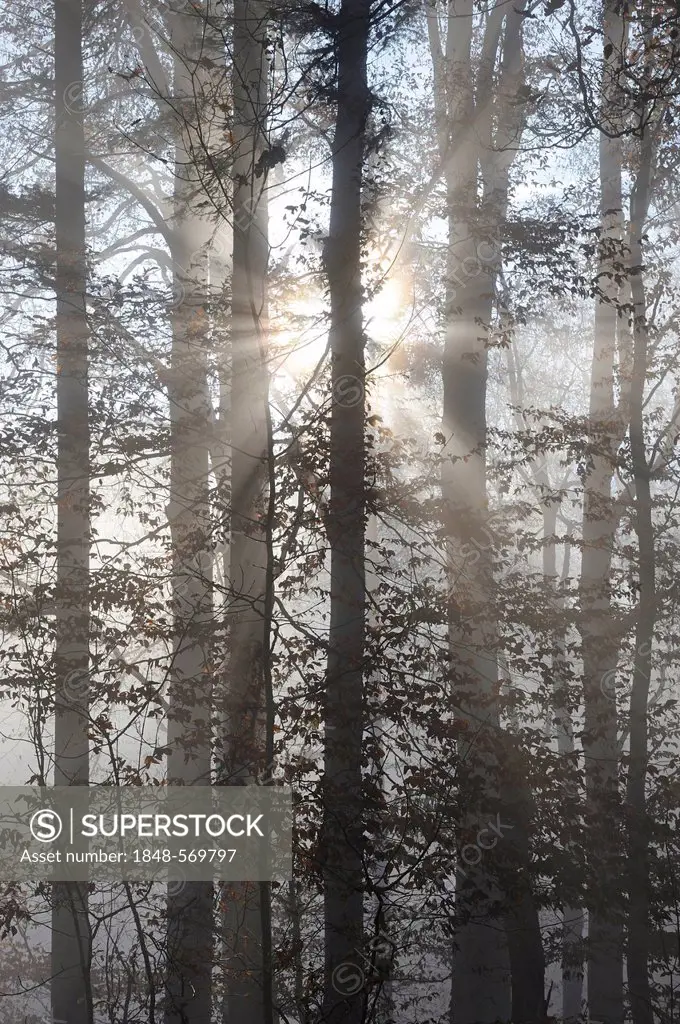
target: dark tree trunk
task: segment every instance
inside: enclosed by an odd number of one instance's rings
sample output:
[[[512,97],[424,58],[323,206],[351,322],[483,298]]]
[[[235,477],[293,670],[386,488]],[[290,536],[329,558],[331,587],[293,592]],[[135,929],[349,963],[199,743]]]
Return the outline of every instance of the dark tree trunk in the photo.
[[[329,235],[325,253],[331,304],[330,334],[332,386],[330,453],[330,498],[328,532],[331,555],[331,617],[325,699],[325,742],[323,832],[323,872],[325,923],[325,978],[323,1018],[327,1024],[359,1024],[364,1014],[365,990],[349,980],[362,978],[363,896],[364,891],[362,805],[363,665],[365,634],[365,504],[364,463],[365,374],[361,266],[362,236],[362,187],[366,122],[368,114],[367,61],[370,0],[342,0],[337,29],[338,93],[337,119],[332,149],[333,176]]]
[[[464,574],[465,586],[450,595],[450,624],[452,700],[472,741],[459,743],[459,756],[464,770],[460,785],[465,818],[460,822],[461,848],[489,821],[495,821],[499,802],[499,748],[498,687],[492,565],[484,537],[486,517],[486,401],[487,359],[485,329],[491,318],[491,275],[487,272],[465,280],[460,288],[449,287],[447,326],[444,360],[444,433],[448,440],[442,482],[451,565]],[[510,1019],[510,964],[502,923],[503,901],[492,854],[485,854],[474,867],[466,864],[456,880],[456,941],[451,1000],[452,1024],[472,1024]],[[450,277],[453,281],[464,258],[475,259],[476,251],[470,225],[462,225],[457,216],[450,221]],[[460,194],[453,189],[451,202],[460,202]]]
[[[449,230],[446,293],[446,332],[443,371],[445,455],[442,484],[452,577],[466,582],[451,590],[450,607],[452,698],[473,743],[458,746],[464,769],[462,784],[464,814],[460,824],[461,846],[500,811],[508,830],[498,848],[457,873],[456,926],[450,1017],[455,1024],[512,1019],[537,1020],[542,1013],[544,961],[538,915],[529,879],[529,794],[521,758],[511,757],[512,739],[501,733],[498,705],[497,639],[492,555],[487,546],[486,431],[487,342],[493,309],[494,279],[501,262],[500,235],[507,209],[508,173],[521,138],[524,115],[519,98],[523,75],[522,10],[496,5],[488,11],[480,55],[473,67],[471,1],[449,2],[446,39],[443,47],[434,7],[427,14],[434,73],[439,151],[446,175]],[[501,879],[514,874],[522,898],[510,902]],[[483,186],[481,207],[478,182],[480,170]],[[501,778],[512,778],[513,786],[501,785]]]
[[[551,653],[553,702],[555,727],[559,754],[567,758],[574,758],[574,733],[568,696],[569,674],[566,647],[564,612],[564,603],[559,591],[556,554],[556,543],[558,503],[552,502],[544,508],[544,531],[543,572],[553,606],[554,622],[553,649]],[[566,1024],[575,1024],[582,1011],[584,972],[584,943],[583,938],[585,918],[584,910],[573,897],[564,903],[561,941],[562,947],[562,1016]],[[569,551],[567,547],[563,579],[568,575]],[[571,795],[575,802],[578,793],[575,787]]]
[[[188,4],[171,14],[170,35],[174,54],[174,89],[177,112],[174,205],[170,250],[173,266],[173,293],[171,365],[168,380],[171,434],[171,470],[169,515],[173,554],[173,594],[174,644],[168,696],[168,782],[175,785],[211,785],[211,721],[212,699],[211,643],[213,620],[212,570],[213,566],[209,487],[209,431],[211,404],[208,388],[208,244],[211,227],[196,212],[195,204],[203,198],[197,162],[202,155],[195,126],[204,113],[196,63],[205,52],[205,15]],[[168,893],[168,967],[166,1024],[211,1024],[211,970],[213,959],[213,888],[209,882],[170,883]]]
[[[642,238],[648,208],[653,155],[650,129],[645,129],[641,146],[641,164],[631,201],[630,247],[631,283],[634,313],[633,324],[633,369],[630,394],[630,438],[635,488],[636,529],[639,547],[639,611],[637,623],[630,710],[630,762],[627,782],[629,905],[627,960],[628,990],[634,1024],[653,1024],[654,1017],[649,974],[650,936],[648,822],[646,808],[646,781],[649,757],[648,742],[648,704],[651,674],[651,657],[656,615],[656,566],[649,465],[645,447],[643,415],[648,354],[648,338],[645,289],[642,274],[643,261]]]
[[[501,862],[504,911],[503,919],[506,932],[510,962],[512,999],[511,1020],[523,1024],[542,1024],[545,1016],[545,996],[544,992],[545,960],[540,922],[532,881],[530,850],[530,838],[535,808],[527,780],[528,770],[521,749],[513,736],[504,734],[502,738],[502,779],[500,787],[502,821],[511,827],[505,834],[499,845],[499,858]]]
[[[536,493],[541,502],[543,519],[543,577],[552,617],[551,628],[550,656],[554,719],[558,750],[561,755],[572,756],[574,751],[574,740],[568,696],[569,673],[567,661],[564,610],[557,567],[557,523],[561,500],[560,495],[561,487],[552,484],[543,459],[536,459],[531,468],[532,478]],[[564,905],[562,932],[562,1013],[564,1020],[574,1024],[581,1011],[583,980],[583,911],[570,900]],[[511,402],[515,409],[515,422],[518,430],[522,431],[525,425],[520,410],[524,408],[524,389],[520,364],[514,357],[513,350],[510,346],[507,351],[507,362]],[[570,546],[567,541],[562,577],[568,576]],[[572,798],[576,799],[577,793],[573,791]]]
[[[232,335],[231,418],[231,526],[229,610],[228,614],[229,654],[221,777],[226,785],[250,785],[268,775],[272,726],[268,656],[271,589],[269,570],[270,554],[267,541],[269,444],[267,348],[268,338],[267,275],[269,249],[265,174],[260,160],[266,145],[267,91],[268,63],[266,53],[267,6],[258,0],[235,0],[234,11],[232,86],[234,106]],[[271,963],[270,892],[267,883],[234,883],[226,887],[223,932],[226,959],[225,980],[225,1012],[230,1024],[271,1024],[274,1019]]]
[[[621,186],[621,142],[603,131],[600,136],[601,234],[598,284],[603,296],[596,303],[589,415],[594,452],[584,486],[583,546],[580,588],[584,687],[584,716],[583,743],[586,779],[586,811],[589,833],[588,923],[587,966],[589,1016],[606,1024],[620,1024],[623,1019],[623,942],[622,869],[620,836],[621,816],[618,773],[617,704],[604,680],[615,672],[619,639],[612,620],[611,561],[618,520],[611,496],[615,452],[622,437],[621,414],[614,401],[614,367],[617,336],[620,267],[622,223]],[[617,127],[613,104],[617,69],[623,37],[621,17],[613,5],[605,10],[605,37],[611,46],[602,84],[602,116],[610,132]]]
[[[448,216],[448,249],[446,295],[446,332],[442,375],[444,392],[443,429],[447,442],[442,478],[445,524],[453,580],[462,571],[466,582],[464,604],[458,588],[450,593],[449,622],[451,656],[452,700],[468,733],[476,738],[474,745],[461,742],[458,753],[466,769],[461,782],[465,812],[459,826],[461,847],[494,817],[498,803],[498,758],[494,741],[499,729],[497,701],[498,679],[495,651],[495,617],[488,601],[492,591],[492,566],[486,544],[481,540],[479,557],[473,543],[484,535],[486,513],[486,430],[487,338],[492,309],[493,275],[488,260],[479,260],[477,227],[479,146],[473,135],[475,123],[474,84],[471,47],[472,2],[449,3],[446,38],[443,50],[434,16],[428,16],[435,80],[440,157],[445,163]],[[456,916],[450,1009],[451,1024],[472,1024],[510,1019],[510,964],[501,920],[502,900],[490,855],[484,855],[476,865],[466,865],[456,879]]]
[[[83,8],[81,0],[57,0],[55,24],[55,82],[56,242],[58,475],[56,632],[55,653],[55,785],[89,785],[89,641],[90,471],[88,404],[88,327],[86,309],[87,272],[85,226],[85,157],[82,48]],[[87,884],[53,884],[51,1005],[53,1019],[76,1024],[89,1024],[92,1019],[92,996],[90,983],[91,939],[87,910]]]

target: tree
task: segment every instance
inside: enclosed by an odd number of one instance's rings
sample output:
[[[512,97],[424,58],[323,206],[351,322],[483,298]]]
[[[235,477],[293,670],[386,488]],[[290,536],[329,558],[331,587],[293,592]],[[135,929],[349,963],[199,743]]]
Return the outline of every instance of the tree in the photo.
[[[617,1024],[675,1018],[678,990],[678,652],[679,462],[677,17],[669,7],[584,6],[347,1],[341,6],[237,0],[236,6],[145,0],[62,6],[57,55],[64,129],[53,133],[48,37],[54,4],[42,0],[24,11],[5,3],[0,101],[0,323],[0,609],[4,764],[45,784],[51,760],[51,713],[57,707],[57,779],[67,779],[71,743],[82,778],[117,785],[292,783],[296,802],[292,885],[204,884],[55,888],[55,948],[41,938],[45,892],[30,883],[0,885],[0,930],[6,951],[0,1022],[42,1020],[54,961],[54,1016],[132,1024],[209,1020],[368,1024],[542,1022],[559,1006],[559,982],[544,992],[544,973],[562,977],[562,1016],[579,1018],[587,958],[590,1015]],[[28,766],[8,752],[8,735],[32,747]]]
[[[359,1024],[364,1015],[362,990],[343,996],[336,972],[359,965],[363,939],[363,842],[361,769],[364,719],[365,568],[364,561],[365,523],[365,385],[362,268],[362,184],[364,173],[366,126],[371,106],[367,82],[367,59],[371,9],[370,0],[343,0],[337,19],[337,108],[332,150],[332,184],[329,231],[324,254],[330,297],[331,405],[328,528],[330,552],[330,631],[324,701],[323,850],[325,983],[322,1015],[329,1024]]]
[[[528,877],[528,819],[530,800],[514,739],[501,734],[498,706],[498,669],[492,554],[485,542],[488,503],[486,487],[486,404],[489,337],[494,310],[494,283],[501,265],[500,237],[507,216],[510,166],[519,147],[524,121],[522,102],[524,84],[522,38],[523,9],[492,8],[485,18],[478,64],[473,61],[474,7],[470,4],[447,6],[445,42],[442,46],[436,6],[427,7],[428,29],[433,65],[439,156],[446,178],[448,230],[447,292],[445,309],[444,392],[443,426],[445,441],[442,486],[452,576],[450,614],[452,697],[471,740],[459,746],[466,776],[461,801],[465,809],[460,831],[475,830],[496,805],[502,807],[515,832],[505,845],[506,857],[520,873],[521,895],[512,907],[503,893],[493,858],[487,857],[471,872],[463,871],[457,879],[457,918],[450,1017],[457,1022],[504,1019],[538,1019],[543,1011],[543,960],[539,925]],[[509,973],[512,977],[512,1010],[509,1004]],[[499,918],[504,918],[507,944]],[[478,193],[478,179],[482,182],[481,202]]]
[[[640,269],[643,265],[642,237],[648,209],[654,155],[653,130],[643,113],[640,147],[640,166],[631,198],[630,236],[630,278],[633,303],[633,361],[630,388],[630,436],[631,458],[635,484],[636,527],[639,549],[639,610],[636,629],[630,712],[630,759],[626,790],[629,836],[629,890],[627,962],[628,987],[633,1021],[637,1024],[651,1024],[654,1018],[649,973],[650,938],[649,875],[646,809],[646,780],[648,768],[648,708],[657,599],[653,509],[644,427],[644,405],[645,383],[648,366],[648,341],[645,288]]]
[[[82,0],[60,0],[55,5],[55,188],[57,396],[58,441],[56,626],[54,658],[56,682],[55,693],[55,785],[80,786],[89,784],[89,647],[90,473],[88,383],[87,263],[85,229],[85,151],[82,48],[84,11]],[[53,883],[52,938],[52,1018],[85,1024],[92,1020],[91,949],[87,883]]]
[[[587,898],[588,916],[587,976],[589,1013],[596,1019],[615,1024],[623,1019],[623,925],[620,876],[618,761],[617,706],[602,689],[601,680],[616,667],[619,641],[612,616],[611,563],[618,520],[611,492],[616,452],[625,430],[625,402],[616,404],[614,386],[617,346],[622,367],[627,361],[625,329],[618,312],[622,275],[621,113],[618,86],[626,31],[618,4],[609,4],[604,11],[605,58],[602,75],[601,109],[602,129],[599,135],[600,231],[594,342],[591,373],[589,418],[592,448],[591,461],[584,480],[583,545],[580,591],[584,695],[583,742],[586,778],[586,811],[590,829],[590,872]]]
[[[268,7],[259,0],[237,0],[234,9],[232,48],[233,155],[232,178],[233,268],[231,286],[231,451],[230,580],[227,619],[229,654],[225,693],[226,710],[220,776],[231,785],[253,784],[272,772],[271,745],[273,722],[269,644],[273,580],[268,536],[272,514],[270,485],[271,429],[268,417],[268,333],[267,270],[269,254],[266,184],[268,58],[266,50]],[[271,1024],[274,1015],[271,969],[270,899],[267,884],[237,883],[226,894],[224,932],[228,958],[225,976],[226,1016],[236,1024],[254,1019]]]
[[[200,147],[203,117],[210,123],[201,60],[215,51],[210,4],[205,15],[193,5],[182,4],[171,14],[170,39],[174,60],[174,96],[177,107],[175,124],[174,209],[170,240],[175,302],[171,318],[172,335],[170,369],[167,378],[171,430],[169,522],[172,536],[174,641],[168,692],[168,782],[177,785],[210,785],[212,778],[212,735],[213,561],[209,479],[210,459],[209,435],[212,409],[208,386],[208,248],[212,226],[195,208],[202,198]],[[200,882],[170,883],[168,899],[168,1001],[165,1024],[209,1024],[212,1015],[211,982],[214,932],[212,884]]]

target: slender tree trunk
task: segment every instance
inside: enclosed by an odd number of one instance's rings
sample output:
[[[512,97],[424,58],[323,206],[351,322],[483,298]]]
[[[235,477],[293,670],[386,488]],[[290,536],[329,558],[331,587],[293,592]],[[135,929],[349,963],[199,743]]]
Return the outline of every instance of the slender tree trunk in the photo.
[[[444,357],[444,428],[448,441],[442,483],[452,564],[464,572],[465,593],[451,594],[449,620],[454,704],[460,715],[470,742],[459,742],[459,754],[464,776],[460,782],[465,814],[460,828],[465,840],[495,817],[499,796],[497,665],[493,649],[493,610],[489,605],[492,583],[492,565],[482,538],[486,519],[485,416],[487,357],[480,324],[489,324],[490,303],[476,278],[451,296]],[[510,985],[508,951],[502,926],[502,898],[493,869],[490,855],[458,874],[456,892],[457,922],[451,1006],[451,1024],[472,1024],[510,1019]],[[453,267],[467,248],[455,250],[460,224],[450,225],[450,245],[454,252]],[[477,560],[460,553],[480,551]],[[491,287],[488,275],[484,274],[487,289]],[[462,311],[458,316],[452,311],[458,306]]]
[[[236,0],[234,11],[232,88],[234,112],[231,432],[231,508],[229,652],[222,776],[227,785],[251,784],[269,772],[272,727],[268,667],[270,584],[268,580],[269,552],[267,542],[269,432],[267,414],[268,392],[267,357],[267,276],[268,254],[266,176],[261,160],[266,143],[268,61],[265,52],[267,7],[258,0]],[[233,883],[227,890],[223,934],[226,954],[225,987],[225,1012],[230,1024],[270,1024],[274,1019],[272,982],[269,885],[262,883]]]
[[[55,7],[55,78],[56,100],[55,135],[56,186],[57,414],[58,431],[56,640],[55,645],[55,785],[89,785],[89,643],[90,469],[88,405],[88,326],[86,308],[87,273],[85,226],[85,157],[82,48],[83,0],[57,0]],[[91,938],[88,916],[88,884],[53,884],[51,1005],[53,1019],[71,1024],[89,1024],[92,1020],[92,995],[90,982]]]
[[[652,1024],[654,1019],[649,974],[650,936],[648,823],[645,790],[648,765],[648,706],[651,672],[651,656],[656,615],[655,553],[649,466],[645,445],[643,412],[648,353],[645,288],[642,273],[643,262],[642,237],[648,208],[653,154],[649,127],[644,132],[641,147],[641,165],[631,200],[630,247],[631,285],[634,311],[633,324],[633,369],[630,396],[630,437],[635,489],[636,529],[639,547],[639,604],[630,709],[630,763],[627,782],[629,903],[627,959],[628,990],[634,1024]]]
[[[466,769],[461,784],[465,814],[460,826],[463,847],[468,829],[471,835],[495,818],[498,799],[498,764],[496,740],[499,728],[497,701],[498,682],[496,657],[487,655],[494,647],[495,621],[488,600],[492,591],[492,564],[483,537],[486,519],[486,430],[487,338],[492,306],[492,276],[488,264],[479,260],[477,230],[478,201],[477,196],[478,151],[470,136],[474,107],[471,56],[472,2],[449,3],[445,50],[435,41],[435,86],[440,96],[438,122],[441,157],[446,160],[448,223],[448,258],[446,292],[446,329],[443,368],[443,427],[447,442],[442,483],[450,561],[466,578],[466,594],[451,593],[449,613],[453,702],[472,741],[459,744],[459,759]],[[450,1010],[451,1024],[479,1024],[510,1018],[510,966],[501,915],[502,900],[489,854],[476,865],[458,873],[456,883],[456,927]],[[430,18],[431,42],[434,27]]]
[[[502,821],[510,827],[499,851],[503,872],[501,888],[504,896],[504,921],[509,953],[512,998],[511,1019],[526,1024],[542,1022],[545,1014],[545,997],[544,988],[545,962],[539,913],[533,886],[530,845],[535,805],[528,781],[529,767],[517,735],[502,729],[498,736],[501,756],[501,781],[500,788]],[[534,478],[540,491],[548,481],[544,470],[534,467]],[[500,194],[507,198],[507,186]]]
[[[307,1024],[310,1018],[310,1008],[305,1005],[305,972],[303,960],[302,913],[299,896],[299,882],[295,877],[295,865],[292,878],[288,886],[288,913],[290,922],[293,966],[293,1004],[294,1012],[301,1024]]]
[[[501,791],[502,822],[512,828],[505,834],[499,853],[503,868],[502,885],[505,907],[503,919],[507,937],[510,964],[512,1001],[511,1020],[528,1024],[542,1024],[545,1012],[544,975],[545,964],[540,923],[532,882],[530,851],[530,838],[535,807],[532,794],[527,783],[528,770],[526,757],[515,738],[505,733],[502,737],[502,753],[503,757]]]
[[[212,409],[208,389],[208,258],[209,224],[195,212],[195,203],[202,197],[198,164],[201,154],[194,125],[204,115],[197,64],[203,53],[206,25],[204,13],[188,5],[176,8],[171,21],[171,41],[174,53],[174,89],[179,116],[176,140],[174,213],[171,246],[174,276],[171,363],[168,384],[171,432],[171,471],[169,515],[173,553],[173,588],[174,644],[168,700],[168,782],[175,785],[211,785],[211,720],[212,698],[211,641],[213,621],[212,571],[213,567],[209,488],[209,427]],[[211,968],[213,960],[213,884],[204,882],[170,883],[168,893],[168,947],[169,967],[166,1024],[211,1024]]]
[[[528,781],[528,765],[516,738],[504,731],[501,735],[501,807],[504,820],[510,826],[499,852],[503,867],[504,922],[510,963],[511,985],[511,1016],[513,1021],[538,1022],[543,1019],[545,1008],[544,984],[545,964],[539,915],[532,880],[530,841],[535,806]],[[520,97],[524,76],[522,4],[506,12],[502,6],[494,9],[494,16],[504,15],[502,35],[489,16],[487,27],[477,106],[493,94],[493,55],[502,38],[502,54],[497,88],[495,129],[492,120],[490,99],[479,113],[486,138],[485,149],[479,154],[483,185],[483,224],[494,225],[494,258],[488,261],[492,288],[497,283],[502,263],[500,240],[507,219],[510,169],[521,139],[525,118]],[[476,252],[478,263],[485,250],[478,240]],[[488,648],[487,657],[493,657],[498,642]],[[498,312],[502,324],[507,314],[502,307]]]
[[[472,742],[458,746],[464,769],[464,814],[460,835],[485,826],[500,806],[510,831],[497,855],[485,854],[473,868],[468,865],[457,875],[457,922],[450,1013],[455,1024],[508,1019],[536,1020],[543,1014],[543,956],[540,927],[529,875],[529,829],[531,800],[522,762],[511,737],[501,735],[497,700],[499,688],[492,557],[483,541],[487,516],[486,473],[486,415],[487,341],[493,306],[494,277],[500,264],[499,234],[507,208],[508,172],[520,141],[524,114],[517,100],[522,74],[522,11],[496,6],[488,12],[476,78],[472,66],[472,5],[469,0],[449,1],[446,38],[443,48],[435,7],[428,5],[428,28],[433,62],[439,148],[446,175],[449,230],[444,367],[444,432],[447,439],[442,485],[451,563],[465,578],[465,590],[451,595],[450,616],[453,698]],[[499,884],[501,863],[506,879],[513,874],[519,898],[510,903]],[[482,169],[483,207],[478,203],[478,172]],[[504,46],[497,86],[497,64],[501,38]]]
[[[373,819],[366,824],[378,839],[365,852],[366,873],[370,878],[371,895],[366,907],[369,924],[368,960],[378,988],[371,996],[375,1024],[387,1024],[395,1017],[392,976],[395,964],[397,920],[393,920],[390,892],[393,874],[390,853],[385,851],[380,841],[383,820],[392,796],[390,792],[390,771],[393,761],[389,754],[389,738],[385,720],[379,713],[379,708],[388,695],[379,673],[367,673],[364,683],[366,704],[371,708],[367,716],[366,727],[367,738],[370,731],[370,755],[369,765],[371,794],[366,797],[367,812]],[[367,550],[365,579],[368,604],[366,626],[373,633],[378,626],[374,609],[380,600],[378,575],[375,570],[375,561],[378,556],[378,516],[370,514],[367,520],[366,536]]]
[[[567,689],[569,679],[563,620],[563,602],[559,594],[559,579],[557,569],[557,547],[556,540],[558,504],[552,503],[544,508],[544,528],[543,571],[546,582],[550,588],[554,612],[554,643],[551,659],[553,682],[553,703],[558,752],[564,758],[572,758],[574,754],[574,735]],[[584,908],[571,902],[566,902],[563,908],[562,937],[562,1017],[566,1024],[575,1024],[581,1013],[583,994],[583,940],[585,919]],[[562,569],[562,578],[566,576],[568,570]],[[565,554],[565,560],[568,566],[568,550]]]
[[[559,590],[560,582],[557,569],[557,524],[560,500],[555,494],[560,488],[553,488],[544,462],[536,461],[531,468],[531,481],[541,502],[543,518],[543,575],[552,613],[552,640],[550,654],[551,663],[553,706],[558,752],[567,758],[574,754],[574,738],[569,706],[568,683],[569,677],[565,641],[564,609]],[[581,1011],[583,980],[583,937],[584,909],[567,904],[563,910],[562,941],[562,1014],[565,1021],[576,1021]],[[521,369],[510,346],[507,351],[507,361],[510,395],[515,411],[515,421],[519,431],[524,425],[519,410],[524,407],[524,393]],[[569,549],[567,545],[562,573],[563,580],[568,575]]]
[[[363,668],[365,633],[365,483],[365,377],[361,266],[362,240],[362,213],[361,204],[366,121],[370,110],[367,71],[370,0],[343,0],[337,22],[338,91],[336,128],[332,147],[333,175],[329,235],[324,256],[330,289],[331,321],[330,333],[332,396],[330,435],[330,497],[328,532],[331,555],[331,617],[325,699],[325,756],[323,786],[323,866],[325,941],[325,979],[323,1017],[326,1024],[358,1024],[363,1018],[366,992],[345,982],[360,967],[363,937],[363,847],[361,763],[364,713]]]
[[[588,894],[588,1004],[591,1018],[609,1024],[620,1024],[623,1018],[623,918],[621,877],[620,806],[618,773],[617,708],[608,688],[601,685],[604,677],[616,669],[618,638],[613,627],[610,570],[617,520],[611,497],[614,453],[620,437],[620,414],[614,403],[614,363],[617,334],[617,307],[619,291],[622,227],[621,172],[621,142],[602,131],[600,135],[601,230],[598,284],[602,294],[596,306],[589,414],[594,455],[585,481],[581,583],[582,643],[585,706],[583,740],[586,776],[586,810],[590,836]],[[610,129],[617,124],[613,108],[616,69],[620,60],[624,26],[613,3],[605,12],[605,41],[611,45],[605,68],[602,89],[602,119]]]

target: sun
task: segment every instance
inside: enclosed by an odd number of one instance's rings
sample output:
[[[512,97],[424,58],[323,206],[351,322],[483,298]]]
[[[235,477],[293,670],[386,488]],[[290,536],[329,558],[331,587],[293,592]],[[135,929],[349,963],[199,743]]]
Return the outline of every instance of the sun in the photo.
[[[372,340],[387,346],[397,343],[403,328],[405,312],[405,289],[402,275],[395,271],[392,275],[387,272],[379,289],[364,307],[366,333]]]
[[[276,361],[283,372],[293,378],[308,375],[314,371],[328,349],[329,314],[327,300],[320,291],[310,291],[286,302],[287,320],[277,328],[274,322],[271,326],[278,356]],[[370,278],[379,280],[379,286],[363,307],[365,331],[368,339],[387,351],[399,344],[407,319],[406,285],[403,268],[399,268],[395,259],[382,253],[376,253],[371,268]]]

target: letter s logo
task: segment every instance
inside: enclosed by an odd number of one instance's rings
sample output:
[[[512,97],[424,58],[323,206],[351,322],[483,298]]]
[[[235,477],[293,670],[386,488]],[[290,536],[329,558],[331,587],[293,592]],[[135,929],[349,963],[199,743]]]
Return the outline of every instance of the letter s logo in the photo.
[[[61,833],[63,827],[61,819],[56,811],[44,809],[34,813],[30,820],[29,828],[33,836],[37,841],[45,843],[54,841]]]

